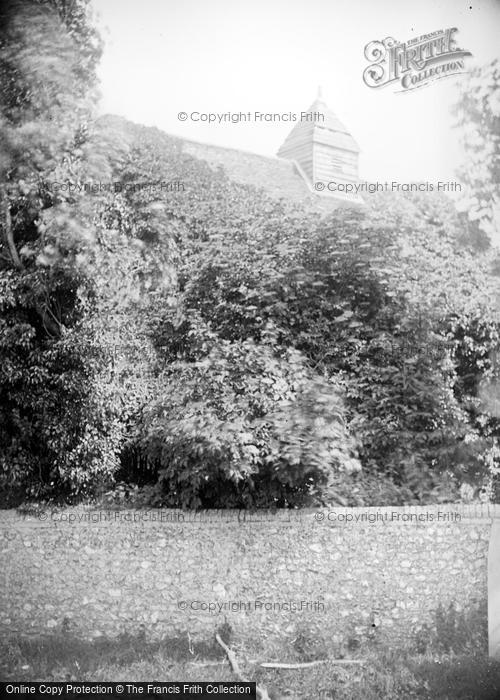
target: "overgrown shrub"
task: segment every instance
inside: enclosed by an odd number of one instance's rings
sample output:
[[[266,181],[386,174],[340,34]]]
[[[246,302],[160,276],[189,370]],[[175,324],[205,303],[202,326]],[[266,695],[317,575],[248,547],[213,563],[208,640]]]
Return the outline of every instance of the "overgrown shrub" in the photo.
[[[139,450],[146,456],[149,468],[158,478],[159,500],[165,504],[186,507],[277,507],[306,505],[327,499],[333,476],[339,472],[359,469],[354,443],[345,426],[343,405],[338,386],[311,371],[301,354],[293,350],[275,354],[272,342],[257,344],[250,340],[232,342],[212,340],[212,346],[204,358],[194,363],[180,362],[172,364],[164,374],[163,395],[145,410],[138,436]]]

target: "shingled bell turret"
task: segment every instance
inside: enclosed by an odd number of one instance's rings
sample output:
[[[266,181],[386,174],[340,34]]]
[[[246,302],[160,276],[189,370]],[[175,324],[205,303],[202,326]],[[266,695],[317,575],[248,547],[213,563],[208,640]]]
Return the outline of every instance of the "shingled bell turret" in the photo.
[[[351,188],[346,185],[359,183],[358,168],[359,146],[347,129],[339,120],[324,101],[320,89],[317,98],[306,112],[301,114],[301,118],[284,141],[277,154],[280,157],[293,160],[311,190],[324,196],[355,201],[362,201],[360,197],[348,192]]]

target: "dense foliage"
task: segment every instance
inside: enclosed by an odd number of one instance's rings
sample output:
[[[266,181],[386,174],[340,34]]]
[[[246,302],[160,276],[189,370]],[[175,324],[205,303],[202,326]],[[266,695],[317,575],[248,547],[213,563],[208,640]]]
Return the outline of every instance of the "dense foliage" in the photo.
[[[405,244],[401,221],[396,231],[397,208],[381,219],[373,212],[339,214],[321,221],[275,208],[264,223],[241,235],[241,225],[226,233],[222,242],[216,237],[187,258],[179,273],[179,307],[175,307],[176,323],[171,322],[171,311],[165,306],[159,336],[167,361],[180,357],[191,363],[202,354],[196,331],[199,316],[224,342],[264,342],[266,329],[271,325],[278,349],[298,349],[315,371],[331,378],[344,390],[347,425],[356,442],[365,473],[343,478],[336,486],[336,496],[354,502],[452,499],[463,482],[491,489],[491,470],[497,455],[498,422],[481,402],[477,381],[494,380],[494,351],[497,345],[497,324],[492,293],[484,283],[484,270],[478,269],[479,260],[454,241],[451,233],[440,230],[448,224],[446,217],[421,225],[422,207],[413,215],[408,213],[411,203],[402,201],[399,206],[413,237],[417,237],[413,251]],[[473,352],[459,334],[465,329],[477,341]],[[470,367],[461,367],[458,358],[467,351]],[[477,379],[465,388],[463,379],[473,373]],[[482,318],[482,335],[478,337],[477,318]],[[424,254],[434,259],[430,270]]]
[[[460,99],[454,110],[460,130],[462,142],[467,155],[467,161],[461,170],[460,175],[467,187],[466,194],[460,203],[463,210],[467,212],[469,220],[493,240],[500,243],[500,66],[498,58],[486,65],[476,67],[468,77]]]
[[[319,216],[312,206],[299,207],[269,198],[264,191],[234,182],[222,171],[185,153],[182,141],[113,117],[94,119],[95,70],[101,49],[84,1],[72,2],[9,2],[3,16],[0,50],[1,111],[0,370],[0,484],[5,496],[81,498],[120,482],[140,486],[147,502],[188,507],[294,507],[317,503],[370,504],[447,501],[463,498],[500,498],[499,477],[500,452],[498,283],[495,256],[448,200],[437,196],[370,196],[365,208]]]
[[[68,497],[88,494],[117,470],[124,434],[123,409],[116,384],[107,380],[117,372],[110,361],[114,358],[113,333],[119,327],[121,342],[127,336],[121,329],[126,315],[129,319],[128,331],[134,328],[132,309],[139,286],[130,291],[137,279],[146,280],[152,267],[158,268],[163,260],[143,253],[126,205],[107,191],[87,192],[84,185],[111,179],[113,168],[126,157],[127,147],[117,136],[98,128],[93,121],[95,70],[100,53],[100,40],[93,28],[86,2],[51,2],[10,2],[3,4],[0,45],[0,71],[2,96],[0,197],[1,201],[0,280],[0,489],[9,496],[17,491],[41,498],[56,494]],[[112,290],[106,280],[109,275],[115,280]],[[118,218],[121,228],[113,228]]]
[[[66,16],[64,3],[8,2],[3,4],[0,46],[0,68],[2,103],[0,118],[2,154],[0,180],[2,238],[0,252],[0,304],[2,311],[0,331],[0,421],[0,459],[3,489],[27,488],[29,493],[43,494],[57,483],[62,490],[68,481],[70,490],[91,480],[94,472],[113,471],[106,458],[107,425],[102,431],[98,428],[106,421],[94,397],[86,391],[91,371],[78,349],[64,337],[65,330],[74,328],[81,318],[78,295],[87,285],[86,273],[76,265],[77,254],[91,235],[89,212],[81,201],[68,202],[53,192],[52,182],[70,177],[80,166],[89,111],[89,81],[100,52],[100,44],[86,17],[84,3],[76,3],[73,16]]]

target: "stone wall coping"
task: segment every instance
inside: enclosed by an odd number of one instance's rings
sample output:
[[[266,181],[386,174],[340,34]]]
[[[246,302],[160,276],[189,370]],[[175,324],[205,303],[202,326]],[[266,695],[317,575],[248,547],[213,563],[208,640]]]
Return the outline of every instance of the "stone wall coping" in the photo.
[[[251,511],[245,510],[210,510],[186,511],[170,508],[134,508],[85,505],[62,507],[41,507],[32,512],[23,512],[12,509],[0,510],[0,526],[9,525],[19,525],[56,527],[59,522],[75,525],[109,525],[119,521],[122,525],[127,522],[131,524],[142,522],[159,522],[179,525],[191,523],[264,523],[278,524],[313,521],[326,525],[371,525],[378,523],[393,525],[419,524],[438,525],[486,523],[500,518],[500,504],[482,503],[470,504],[452,503],[426,505],[347,507],[336,505],[313,509],[288,510],[282,509],[276,511],[266,510]],[[435,517],[438,512],[446,516],[437,521]],[[427,515],[434,515],[434,519],[426,520]],[[399,514],[400,520],[395,517],[395,513]]]

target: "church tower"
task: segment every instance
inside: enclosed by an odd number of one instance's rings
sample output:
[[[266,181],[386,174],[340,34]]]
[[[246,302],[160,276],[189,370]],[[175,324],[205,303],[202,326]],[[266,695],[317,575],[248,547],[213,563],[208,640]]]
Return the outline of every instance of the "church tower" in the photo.
[[[345,200],[355,203],[362,203],[360,195],[344,193],[343,185],[358,183],[358,158],[360,149],[355,140],[322,99],[321,90],[319,90],[317,98],[309,108],[308,113],[316,116],[315,120],[303,119],[296,124],[276,154],[280,157],[294,161],[311,190],[326,197]],[[325,189],[319,190],[315,183],[324,183]],[[336,188],[339,184],[341,192]]]

